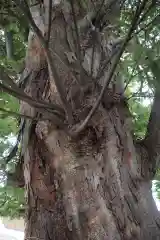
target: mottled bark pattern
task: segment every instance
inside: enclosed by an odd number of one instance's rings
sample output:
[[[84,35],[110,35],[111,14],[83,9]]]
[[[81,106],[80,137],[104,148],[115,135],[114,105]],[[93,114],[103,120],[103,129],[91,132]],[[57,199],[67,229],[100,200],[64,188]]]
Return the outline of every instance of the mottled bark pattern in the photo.
[[[72,138],[64,131],[53,125],[52,121],[46,120],[40,120],[36,122],[30,122],[29,138],[29,143],[24,155],[24,171],[27,201],[26,230],[25,239],[62,240],[70,240],[74,239],[85,240],[158,240],[160,235],[159,227],[160,223],[159,216],[151,192],[151,177],[148,153],[143,144],[134,143],[131,135],[126,112],[128,112],[127,106],[121,98],[114,100],[115,93],[111,94],[106,93],[102,103],[90,121],[86,129],[76,138]],[[96,100],[104,81],[102,77],[97,84],[93,80],[97,73],[97,66],[96,61],[93,67],[94,77],[90,76],[86,65],[79,77],[79,63],[75,54],[75,46],[72,31],[66,30],[66,24],[73,24],[73,20],[70,14],[70,6],[69,1],[52,1],[58,3],[53,9],[50,45],[50,50],[60,79],[65,86],[67,99],[72,108],[73,119],[75,124],[84,119]],[[26,68],[32,72],[26,91],[30,95],[37,99],[44,99],[49,102],[61,104],[53,79],[47,66],[44,52],[35,34],[30,33],[28,51],[26,62]],[[108,48],[109,42],[100,46],[104,35],[96,32],[98,41],[94,43],[91,37],[91,29],[88,25],[82,32],[80,41],[82,46],[82,58],[85,59],[85,54],[90,48],[92,43],[96,45],[96,59],[102,62],[112,54]],[[44,18],[40,16],[40,9],[33,7],[32,12],[33,16],[44,36],[48,28]],[[30,112],[34,116],[41,116],[36,109],[31,108],[26,104],[22,104],[22,112]],[[77,6],[77,20],[81,19],[86,15],[85,11],[80,12]],[[43,11],[49,2],[44,0],[44,7],[41,12],[45,16]],[[108,73],[110,67],[109,64],[104,74]],[[89,0],[88,6],[91,10],[91,4]],[[113,89],[111,85],[107,93]],[[114,10],[111,14],[114,20]],[[80,83],[81,77],[83,78],[82,85]]]

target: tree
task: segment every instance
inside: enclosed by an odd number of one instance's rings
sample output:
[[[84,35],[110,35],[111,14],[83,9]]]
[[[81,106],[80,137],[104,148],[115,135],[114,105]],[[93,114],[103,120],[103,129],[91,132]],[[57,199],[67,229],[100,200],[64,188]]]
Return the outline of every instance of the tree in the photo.
[[[33,238],[40,239],[110,239],[158,239],[160,234],[160,222],[159,215],[151,194],[151,182],[159,165],[159,133],[160,129],[158,108],[159,104],[159,86],[158,75],[160,66],[158,38],[157,34],[159,30],[157,25],[159,18],[158,12],[159,2],[155,1],[83,1],[59,1],[42,1],[30,3],[26,1],[15,0],[2,3],[4,13],[12,12],[13,17],[17,18],[17,11],[30,24],[30,30],[24,70],[19,85],[14,81],[15,77],[1,65],[0,72],[1,81],[0,86],[2,90],[21,100],[20,113],[12,113],[21,116],[20,133],[21,142],[19,146],[20,156],[17,168],[21,174],[24,170],[27,203],[26,228],[25,239]],[[146,83],[151,89],[151,97],[155,96],[146,130],[143,139],[136,139],[132,132],[131,123],[132,117],[129,110],[129,100],[138,97],[140,102],[144,92]],[[130,96],[130,92],[125,91],[131,82],[136,82],[140,89]],[[132,76],[132,79],[128,79],[128,75]]]

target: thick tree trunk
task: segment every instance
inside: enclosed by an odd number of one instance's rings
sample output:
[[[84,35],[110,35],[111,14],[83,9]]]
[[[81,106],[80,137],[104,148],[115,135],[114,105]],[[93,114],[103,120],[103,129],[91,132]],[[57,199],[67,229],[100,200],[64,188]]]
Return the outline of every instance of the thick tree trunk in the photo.
[[[24,139],[30,138],[24,156],[24,171],[28,208],[26,218],[26,228],[25,239],[62,240],[80,239],[101,240],[123,240],[135,239],[156,240],[160,239],[160,224],[159,215],[152,197],[151,186],[151,177],[148,153],[143,144],[134,143],[126,119],[127,108],[122,99],[117,104],[111,94],[110,97],[105,96],[101,104],[89,123],[86,129],[80,133],[78,137],[71,137],[62,129],[57,128],[50,120],[40,120],[36,122],[26,119]],[[84,90],[84,84],[80,88],[79,83],[75,81],[77,66],[79,71],[79,63],[75,59],[74,46],[69,29],[66,24],[73,22],[67,11],[68,4],[64,6],[65,14],[61,9],[61,5],[53,8],[50,45],[53,61],[61,81],[66,87],[65,93],[72,108],[72,113],[75,123],[83,120],[98,96],[103,81],[103,77],[98,87],[92,85],[93,79],[84,72],[82,77],[84,81],[92,79],[90,91],[81,92],[81,88]],[[62,104],[54,84],[54,80],[48,69],[44,51],[35,35],[31,32],[29,38],[28,54],[26,60],[26,68],[28,72],[32,72],[25,91],[37,100],[44,99],[49,102]],[[81,47],[90,53],[90,44],[94,43],[86,28],[81,40]],[[48,24],[43,23],[38,9],[32,9],[34,19],[44,35]],[[21,113],[42,117],[44,113],[39,114],[27,104],[21,103]],[[100,56],[100,46],[96,41],[95,62],[92,71],[96,77],[96,70]],[[106,68],[105,76],[109,72]],[[47,0],[45,7],[47,9]]]

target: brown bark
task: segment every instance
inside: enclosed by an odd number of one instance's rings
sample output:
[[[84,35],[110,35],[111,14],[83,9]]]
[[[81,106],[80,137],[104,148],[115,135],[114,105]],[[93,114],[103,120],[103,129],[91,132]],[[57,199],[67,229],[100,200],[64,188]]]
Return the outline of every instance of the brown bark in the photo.
[[[159,111],[160,97],[159,85],[158,83],[155,93],[154,101],[153,103],[148,124],[147,133],[144,142],[147,148],[149,148],[150,167],[152,172],[153,172],[153,176],[155,175],[157,170],[159,167],[160,161],[159,157],[160,151],[160,115]]]
[[[25,239],[61,240],[81,239],[100,240],[106,239],[110,240],[153,239],[160,239],[160,224],[159,215],[152,197],[151,186],[151,173],[150,173],[148,152],[142,144],[134,144],[127,121],[127,106],[122,98],[115,99],[111,85],[106,92],[102,102],[94,115],[89,122],[85,130],[75,138],[69,136],[65,130],[57,127],[51,120],[41,120],[34,122],[27,119],[24,140],[29,139],[27,146],[24,151],[24,171],[27,200],[26,230]],[[93,76],[88,75],[86,64],[80,67],[82,62],[77,60],[75,46],[71,31],[69,27],[73,22],[70,12],[69,4],[66,0],[66,5],[57,5],[53,10],[50,40],[50,51],[52,55],[52,63],[55,67],[62,85],[65,86],[65,96],[72,110],[72,121],[76,124],[83,121],[99,95],[105,78],[100,79],[99,83],[95,84],[94,81],[99,63],[111,55],[108,49],[102,52],[99,40],[102,36],[98,32],[94,43],[96,58],[92,70]],[[51,103],[56,103],[64,107],[55,86],[53,77],[48,67],[44,49],[40,44],[37,37],[30,33],[26,68],[32,73],[25,91],[34,98],[38,100],[45,100]],[[81,48],[89,54],[91,44],[93,44],[93,37],[89,27],[82,31],[80,38]],[[38,9],[32,10],[32,14],[44,37],[48,28],[42,20]],[[35,117],[43,114],[25,104],[21,103],[21,112]],[[78,17],[77,21],[86,15],[84,10],[82,14],[76,9]],[[110,65],[105,70],[105,75],[109,73]],[[79,69],[83,69],[79,77]],[[47,8],[47,1],[43,5]],[[84,51],[80,52],[84,58]],[[71,121],[68,117],[65,121]]]

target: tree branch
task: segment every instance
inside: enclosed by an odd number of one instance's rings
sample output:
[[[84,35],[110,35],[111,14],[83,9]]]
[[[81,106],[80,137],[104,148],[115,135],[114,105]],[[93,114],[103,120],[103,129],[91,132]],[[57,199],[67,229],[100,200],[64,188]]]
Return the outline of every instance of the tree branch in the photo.
[[[76,39],[76,44],[78,60],[79,64],[80,74],[79,81],[82,86],[85,84],[84,78],[83,76],[84,70],[83,72],[82,61],[82,56],[81,47],[80,40],[80,36],[77,19],[76,17],[76,13],[74,4],[74,0],[68,0],[70,1],[71,9],[73,20],[75,32],[76,37],[75,41]]]
[[[19,88],[15,82],[11,79],[5,71],[4,67],[2,66],[0,66],[0,75],[1,81],[4,83],[0,83],[0,87],[6,92],[11,95],[19,99],[28,103],[34,107],[39,108],[49,109],[56,113],[60,116],[64,118],[64,113],[63,109],[59,106],[55,104],[51,104],[40,100],[38,102],[31,97],[26,94],[23,90]]]
[[[141,18],[139,19],[138,24],[142,23],[144,21],[148,14],[151,10],[156,4],[156,1],[151,1],[151,2],[147,9],[143,14]]]
[[[34,120],[34,118],[30,116],[18,113],[13,111],[7,110],[3,108],[0,108],[0,111],[5,113],[10,116],[20,117],[23,118]],[[6,117],[5,115],[4,117]]]
[[[119,46],[115,47],[112,53],[112,54],[109,59],[107,59],[103,65],[99,70],[96,78],[97,81],[102,77],[105,69],[108,65],[110,62],[111,64],[111,61],[116,54],[117,54],[119,50]]]
[[[59,117],[64,118],[63,110],[57,105],[52,104],[48,104],[40,100],[38,101],[40,102],[38,102],[26,94],[25,93],[23,94],[19,91],[17,91],[8,87],[1,83],[0,84],[0,88],[2,89],[9,94],[25,102],[26,102],[32,106],[38,108],[40,108],[45,109],[43,110],[44,112],[46,108],[48,110],[50,110],[53,114],[57,114]]]
[[[25,0],[23,4],[22,3],[20,0],[14,0],[14,1],[16,4],[22,11],[26,19],[29,23],[32,29],[37,36],[45,52],[49,67],[51,72],[51,76],[53,77],[57,90],[61,99],[63,105],[67,114],[69,120],[72,121],[72,114],[71,110],[70,105],[67,101],[65,92],[61,81],[59,77],[55,65],[54,67],[52,56],[48,47],[48,45],[43,36],[42,33],[35,23],[32,17],[27,1]]]
[[[139,97],[142,96],[142,91],[144,80],[145,79],[141,79],[141,83],[139,88],[137,92],[134,92],[131,96],[126,99],[127,100],[129,100],[134,97],[138,95]]]
[[[85,29],[86,28],[91,25],[92,20],[95,18],[96,12],[94,11],[90,11],[92,12],[88,12],[86,16],[82,19],[77,22],[78,27],[80,30],[81,31]]]
[[[148,30],[148,27],[154,24],[156,24],[156,22],[159,23],[160,21],[160,15],[159,14],[155,16],[149,23],[142,27],[134,33],[137,35],[142,31],[144,31]]]
[[[12,89],[17,90],[18,88],[18,87],[15,82],[11,79],[5,71],[5,69],[1,64],[0,67],[0,79],[3,83],[4,81],[4,84],[10,86]]]
[[[93,77],[94,69],[94,60],[96,59],[94,59],[96,48],[96,41],[97,40],[93,39],[93,44],[92,51],[91,64],[91,71],[90,69],[91,73],[91,77]],[[96,32],[92,32],[93,36],[95,33]]]
[[[113,51],[112,55],[111,56],[109,60],[108,58],[102,67],[99,71],[98,75],[97,80],[101,78],[103,74],[103,72],[107,66],[111,61],[114,56],[118,53],[119,49],[118,45]],[[142,17],[137,20],[137,25],[141,23],[143,21],[147,14],[151,9],[154,5],[155,4],[151,3],[145,12],[142,16]],[[146,1],[143,1],[141,5],[138,7],[137,7],[136,11],[135,16],[139,17],[145,7],[146,3]],[[144,30],[151,24],[156,20],[159,15],[157,16],[149,23],[144,27],[139,30],[138,29],[135,33],[135,35],[139,34],[142,30]],[[115,44],[117,45],[120,43]],[[122,41],[121,39],[120,42]],[[134,34],[134,31],[133,32]]]
[[[77,51],[80,64],[81,64],[82,60],[81,53],[80,38],[79,33],[77,22],[75,9],[74,4],[74,0],[70,0],[70,2],[72,13],[73,20],[75,29],[76,36],[77,46]]]
[[[61,128],[66,128],[66,126],[64,123],[64,113],[63,109],[59,106],[55,104],[49,104],[44,102],[40,100],[38,102],[26,94],[21,90],[17,87],[17,86],[7,74],[6,73],[7,78],[9,81],[10,85],[13,84],[13,88],[11,88],[1,83],[0,84],[0,88],[2,89],[9,94],[25,102],[38,109],[36,110],[43,114],[41,120],[48,120],[52,121],[55,125]],[[22,116],[23,117],[34,120],[39,120],[38,118],[34,118],[31,116],[21,115],[23,114],[17,114]],[[14,113],[10,111],[10,114],[14,115],[17,113]],[[4,108],[3,111],[5,111]],[[1,110],[2,112],[2,109]],[[8,112],[9,114],[9,111]]]
[[[160,110],[159,112],[160,104],[160,94],[159,90],[156,90],[156,91],[152,108],[147,128],[147,132],[146,137],[144,142],[148,149],[148,152],[150,156],[150,160],[152,165],[152,170],[154,174],[159,166],[160,162]]]
[[[160,90],[159,77],[160,65],[155,62],[152,62],[151,65],[151,69],[156,82],[155,89],[155,94],[153,103],[150,115],[149,121],[148,123],[146,136],[144,142],[147,147],[150,158],[150,162],[151,160],[153,174],[155,174],[155,173],[157,169],[160,165]],[[160,60],[160,59],[158,60],[159,62]]]
[[[133,93],[133,95],[128,98],[127,97],[127,101],[128,101],[133,98],[141,98],[154,99],[154,95],[152,94],[143,93],[141,94],[137,93]]]
[[[100,14],[101,14],[101,10],[103,9],[105,2],[105,0],[102,0],[98,9],[96,13],[95,20],[95,26],[97,21],[97,20]],[[106,8],[105,10],[107,10]]]
[[[49,7],[48,20],[48,27],[47,40],[47,41],[49,45],[51,30],[52,16],[52,0],[49,0]]]
[[[135,15],[132,21],[131,26],[125,39],[119,50],[118,54],[117,54],[114,62],[111,67],[110,72],[106,78],[100,94],[97,100],[92,108],[86,118],[82,123],[76,130],[71,133],[71,135],[76,136],[82,131],[83,131],[99,106],[106,90],[110,83],[114,74],[121,57],[126,47],[132,36],[132,35],[136,28],[139,17],[145,6],[146,2],[147,1],[143,0],[140,6],[138,4],[136,10]]]

